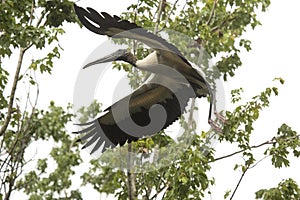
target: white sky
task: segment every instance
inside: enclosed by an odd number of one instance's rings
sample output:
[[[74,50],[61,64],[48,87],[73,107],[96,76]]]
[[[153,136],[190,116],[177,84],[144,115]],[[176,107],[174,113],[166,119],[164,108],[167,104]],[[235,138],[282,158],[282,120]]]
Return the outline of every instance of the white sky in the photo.
[[[299,108],[300,96],[298,92],[299,79],[298,74],[299,60],[300,32],[299,23],[300,15],[299,11],[300,5],[300,1],[296,0],[288,0],[284,1],[273,1],[267,12],[259,15],[262,25],[253,31],[250,29],[243,37],[252,40],[252,52],[243,52],[241,55],[243,66],[236,71],[236,76],[225,83],[225,91],[227,99],[227,105],[229,110],[234,107],[228,106],[230,99],[230,91],[240,87],[244,87],[244,96],[246,100],[255,95],[267,87],[276,84],[271,80],[275,77],[283,77],[286,81],[285,86],[275,85],[279,87],[279,96],[271,99],[271,106],[263,111],[259,119],[255,124],[255,132],[253,135],[253,144],[259,144],[273,137],[276,133],[278,128],[282,123],[286,123],[292,127],[296,131],[300,132],[299,115]],[[64,27],[67,33],[61,37],[60,43],[64,50],[60,59],[55,62],[55,66],[52,75],[44,75],[37,77],[40,82],[40,93],[39,106],[44,107],[48,106],[50,100],[54,100],[56,104],[64,106],[73,101],[73,93],[75,81],[78,73],[83,63],[90,53],[106,38],[92,33],[84,28],[80,29],[77,25],[72,24],[68,24]],[[300,161],[295,159],[291,163],[291,167],[278,170],[273,168],[268,158],[246,174],[236,194],[234,199],[254,199],[254,192],[262,188],[274,187],[283,179],[291,177],[300,184]],[[216,186],[211,188],[212,196],[207,196],[207,199],[222,199],[226,190],[233,189],[239,180],[241,172],[233,172],[234,164],[238,161],[242,161],[241,155],[239,155],[232,158],[214,163],[210,175],[216,178]],[[103,11],[117,15],[126,10],[126,8],[130,3],[130,1],[120,1],[112,0],[105,4],[101,1],[92,0],[86,1],[81,0],[78,4],[84,7],[88,6],[93,8],[98,11]],[[233,144],[217,144],[216,149],[216,157],[228,154],[236,150]],[[262,151],[256,151],[258,160],[263,157]],[[85,199],[89,198],[89,194],[84,194]],[[36,54],[32,54],[31,57],[35,58]]]

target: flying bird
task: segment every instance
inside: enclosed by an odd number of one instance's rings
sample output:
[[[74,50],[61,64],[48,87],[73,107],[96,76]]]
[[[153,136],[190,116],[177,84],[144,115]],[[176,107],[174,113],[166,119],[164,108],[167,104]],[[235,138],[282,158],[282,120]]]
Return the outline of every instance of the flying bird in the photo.
[[[151,75],[146,82],[129,95],[116,102],[108,108],[104,110],[105,114],[89,123],[77,124],[81,126],[88,126],[84,129],[73,133],[78,134],[86,134],[79,139],[85,143],[83,148],[92,146],[91,154],[98,150],[102,153],[108,148],[113,148],[119,145],[121,146],[144,137],[149,137],[166,128],[179,118],[184,111],[190,98],[204,97],[210,94],[209,87],[205,80],[173,44],[133,23],[114,15],[112,16],[105,12],[99,13],[91,8],[85,9],[74,4],[75,11],[81,23],[89,30],[97,34],[115,38],[124,38],[133,39],[143,43],[153,49],[153,52],[140,61],[128,49],[120,49],[109,55],[89,63],[83,67],[84,69],[92,66],[96,64],[114,61],[124,61],[130,64],[137,69],[151,72]]]

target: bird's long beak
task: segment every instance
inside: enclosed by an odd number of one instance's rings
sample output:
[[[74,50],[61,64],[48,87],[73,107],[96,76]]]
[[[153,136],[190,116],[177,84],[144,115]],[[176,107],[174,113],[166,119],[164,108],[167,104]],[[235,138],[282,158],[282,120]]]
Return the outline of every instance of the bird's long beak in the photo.
[[[83,68],[84,69],[91,66],[102,63],[115,61],[117,60],[121,60],[121,57],[125,55],[127,52],[127,50],[125,49],[120,49],[115,52],[104,57],[97,60],[91,62],[85,65]]]

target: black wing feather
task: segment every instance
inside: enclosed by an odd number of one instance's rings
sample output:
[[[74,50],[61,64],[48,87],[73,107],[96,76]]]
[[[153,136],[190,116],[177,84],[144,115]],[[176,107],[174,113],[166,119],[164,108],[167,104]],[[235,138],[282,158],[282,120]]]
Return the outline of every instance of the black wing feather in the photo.
[[[137,141],[139,139],[144,137],[148,137],[153,135],[158,132],[138,132],[134,135],[138,134],[138,137],[136,137],[124,132],[118,125],[118,123],[124,126],[129,123],[130,118],[125,119],[119,122],[115,122],[108,124],[104,121],[106,116],[112,113],[111,107],[106,114],[97,119],[93,121],[91,126],[96,127],[96,128],[91,130],[91,128],[89,127],[76,133],[88,133],[82,137],[81,141],[85,142],[84,148],[88,147],[95,143],[95,145],[91,151],[91,154],[98,150],[104,142],[104,144],[101,153],[105,151],[109,147],[113,148],[118,145],[122,146],[127,142]],[[164,107],[167,114],[167,118],[165,123],[161,130],[165,129],[180,117],[184,110],[191,96],[187,94],[187,88],[183,87],[169,98],[167,98],[163,101],[157,103]],[[134,112],[130,110],[129,111],[131,114],[131,118],[136,124],[140,126],[144,126],[148,125],[151,121],[149,115],[149,108],[141,107],[140,111]],[[176,96],[180,98],[178,100]]]
[[[186,63],[190,66],[190,64],[176,47],[168,42],[162,38],[146,30],[134,23],[128,22],[130,21],[120,19],[117,15],[112,16],[105,12],[98,13],[98,12],[91,8],[87,8],[87,10],[74,4],[74,8],[79,19],[83,25],[91,31],[97,34],[106,35],[110,37],[114,37],[118,38],[118,37],[134,39],[138,40],[144,43],[150,47],[157,50],[164,50],[175,53],[177,55]],[[123,37],[121,33],[124,31],[128,31],[133,34],[128,34]],[[139,38],[137,38],[136,35],[142,36]],[[95,22],[93,24],[89,21]],[[93,25],[97,23],[98,26]]]

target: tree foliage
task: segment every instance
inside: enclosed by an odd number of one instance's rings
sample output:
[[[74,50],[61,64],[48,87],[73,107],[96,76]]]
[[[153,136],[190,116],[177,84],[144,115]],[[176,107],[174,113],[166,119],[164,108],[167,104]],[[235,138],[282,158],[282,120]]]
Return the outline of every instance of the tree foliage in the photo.
[[[74,169],[82,163],[78,145],[66,129],[67,124],[72,121],[74,116],[71,111],[71,106],[65,109],[50,102],[48,109],[38,109],[36,105],[39,92],[39,84],[36,80],[36,74],[51,73],[55,63],[53,59],[59,59],[62,50],[58,43],[58,36],[64,33],[63,22],[77,22],[72,2],[65,0],[27,0],[21,1],[3,0],[0,4],[0,62],[0,106],[0,122],[1,126],[0,163],[1,192],[0,199],[10,199],[13,192],[23,192],[31,199],[82,199],[80,188],[74,186],[72,176],[81,177],[81,186],[91,185],[97,192],[114,195],[118,199],[156,199],[159,195],[166,199],[202,199],[210,192],[210,186],[215,184],[214,177],[207,176],[212,164],[237,154],[242,154],[245,163],[237,163],[234,169],[241,169],[242,174],[236,187],[226,193],[224,197],[232,199],[246,172],[254,167],[262,160],[253,155],[253,150],[257,148],[265,148],[263,158],[271,157],[271,165],[277,168],[289,166],[289,155],[300,157],[300,135],[287,124],[280,125],[274,137],[259,144],[253,145],[251,135],[263,109],[269,106],[271,96],[278,95],[278,87],[269,87],[245,103],[241,103],[243,89],[239,88],[232,91],[231,103],[235,105],[235,109],[223,113],[226,118],[223,133],[219,135],[218,141],[237,144],[239,150],[218,158],[214,156],[214,147],[206,145],[208,133],[195,131],[194,122],[181,120],[181,125],[186,131],[179,140],[190,142],[183,154],[176,155],[176,150],[184,147],[176,144],[173,140],[163,132],[159,134],[124,147],[133,152],[140,152],[145,156],[156,148],[161,148],[163,152],[174,152],[173,160],[162,160],[167,164],[159,167],[152,165],[151,170],[135,172],[131,169],[119,170],[108,165],[108,163],[117,162],[108,152],[101,160],[93,159],[88,170],[79,174]],[[229,80],[242,65],[240,54],[241,50],[251,51],[251,41],[243,36],[248,26],[254,28],[260,24],[256,16],[259,11],[265,11],[270,4],[269,0],[244,1],[238,0],[189,0],[182,2],[176,0],[172,2],[164,0],[140,0],[128,7],[128,12],[124,12],[122,17],[134,22],[143,27],[154,27],[154,33],[159,34],[168,29],[177,31],[189,37],[199,46],[205,48],[209,56],[216,60],[216,66],[225,80]],[[275,188],[259,190],[256,194],[256,199],[299,199],[299,187],[293,179],[285,179]],[[48,157],[35,159],[26,157],[27,150],[37,142],[54,145]],[[115,68],[127,71],[132,86],[136,87],[143,81],[146,74],[135,70],[130,66],[116,63]],[[80,109],[80,121],[86,121],[96,116],[101,110],[101,104],[94,102],[89,107]],[[35,58],[25,67],[23,61],[29,49],[43,50],[52,49],[43,58]],[[16,95],[22,81],[33,89],[27,92],[25,100]],[[140,59],[151,51],[134,47],[140,45],[133,42],[132,48]],[[188,44],[173,37],[180,51],[189,51]],[[14,62],[5,60],[17,52],[19,56],[14,75],[12,73]],[[12,89],[8,88],[8,81],[12,82]],[[37,167],[25,170],[28,165]],[[283,85],[283,79],[275,78]],[[174,143],[171,149],[165,145]]]
[[[39,91],[39,86],[35,76],[38,72],[45,73],[43,72],[51,73],[54,63],[54,59],[59,59],[61,48],[58,43],[58,36],[64,33],[61,25],[65,22],[78,22],[73,9],[73,3],[66,0],[53,0],[49,1],[43,0],[36,1],[32,0],[17,1],[13,0],[2,0],[0,4],[0,88],[1,92],[0,97],[1,127],[0,134],[1,138],[0,153],[0,177],[1,181],[0,190],[1,192],[0,199],[10,199],[13,192],[17,190],[23,191],[29,195],[31,199],[54,199],[54,194],[61,195],[62,189],[69,187],[70,183],[69,177],[73,173],[72,166],[77,165],[80,159],[76,150],[70,150],[71,139],[65,129],[66,123],[71,120],[72,114],[62,108],[57,106],[52,102],[49,107],[49,111],[36,108]],[[46,174],[47,164],[47,158],[37,160],[37,170],[30,171],[29,173],[25,173],[26,167],[35,159],[26,157],[27,149],[36,141],[52,141],[62,144],[58,147],[53,149],[51,155],[58,165],[58,169],[54,172],[50,174]],[[35,58],[28,64],[23,62],[28,51],[44,51],[53,48],[45,57],[39,58]],[[11,56],[18,52],[18,60],[14,68],[15,63]],[[11,90],[8,85],[9,79],[12,83]],[[78,196],[78,192],[71,192],[73,196]],[[24,93],[24,84],[29,89]]]
[[[287,179],[280,182],[276,188],[264,189],[262,189],[256,192],[256,199],[271,200],[283,200],[288,199],[295,200],[300,198],[300,189],[296,182],[295,181],[291,179]]]

